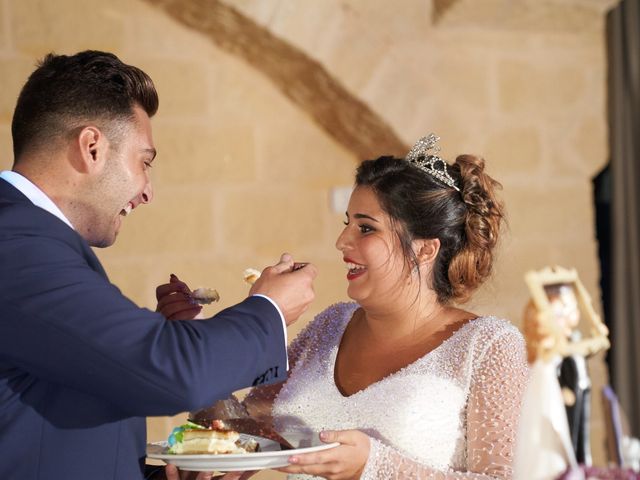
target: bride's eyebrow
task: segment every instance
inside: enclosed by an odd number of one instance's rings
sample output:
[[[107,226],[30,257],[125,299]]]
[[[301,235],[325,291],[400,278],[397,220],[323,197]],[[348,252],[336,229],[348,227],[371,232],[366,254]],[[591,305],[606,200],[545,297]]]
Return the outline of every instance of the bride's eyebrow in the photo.
[[[377,223],[379,223],[380,222],[376,219],[368,215],[360,213],[356,213],[355,215],[354,213],[354,218],[359,219],[368,219],[373,221]]]

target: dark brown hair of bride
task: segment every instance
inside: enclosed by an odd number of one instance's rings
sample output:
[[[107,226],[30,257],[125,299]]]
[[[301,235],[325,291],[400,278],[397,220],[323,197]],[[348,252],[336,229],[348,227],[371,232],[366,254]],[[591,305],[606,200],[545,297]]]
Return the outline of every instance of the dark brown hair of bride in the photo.
[[[434,263],[430,283],[441,303],[457,302],[462,303],[490,276],[495,256],[495,250],[504,216],[504,206],[495,193],[502,186],[484,171],[485,159],[471,155],[459,155],[453,164],[447,166],[447,171],[457,187],[450,186],[403,159],[386,156],[363,162],[356,171],[356,186],[364,186],[372,188],[385,212],[393,219],[404,253],[411,265],[418,265],[418,260],[411,246],[412,240],[438,238],[441,244],[440,250]]]

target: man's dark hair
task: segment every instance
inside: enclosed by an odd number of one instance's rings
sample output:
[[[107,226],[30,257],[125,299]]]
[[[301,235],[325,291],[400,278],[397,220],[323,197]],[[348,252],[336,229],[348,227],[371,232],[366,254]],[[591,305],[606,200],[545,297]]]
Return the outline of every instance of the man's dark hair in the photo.
[[[16,162],[27,151],[44,147],[47,143],[68,135],[72,131],[91,122],[105,129],[106,135],[117,136],[118,124],[133,119],[133,107],[139,105],[151,118],[158,110],[158,96],[151,78],[139,68],[125,64],[111,53],[88,50],[70,56],[49,54],[40,62],[23,87],[17,101],[12,123],[14,158]]]

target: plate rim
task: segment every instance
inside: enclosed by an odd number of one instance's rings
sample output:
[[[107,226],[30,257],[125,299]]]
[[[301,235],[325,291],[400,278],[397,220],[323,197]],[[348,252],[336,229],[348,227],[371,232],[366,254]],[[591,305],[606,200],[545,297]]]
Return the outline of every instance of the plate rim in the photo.
[[[341,443],[335,442],[287,450],[280,449],[271,451],[238,453],[220,454],[213,454],[209,453],[203,454],[183,454],[161,453],[148,453],[148,446],[161,447],[167,448],[168,441],[147,442],[146,458],[152,458],[162,460],[174,459],[179,460],[220,460],[224,463],[224,460],[238,460],[255,458],[270,457],[277,458],[282,457],[286,457],[298,454],[311,453],[337,447]],[[259,437],[251,435],[246,435],[260,441],[265,441],[280,446],[277,442],[263,437]]]

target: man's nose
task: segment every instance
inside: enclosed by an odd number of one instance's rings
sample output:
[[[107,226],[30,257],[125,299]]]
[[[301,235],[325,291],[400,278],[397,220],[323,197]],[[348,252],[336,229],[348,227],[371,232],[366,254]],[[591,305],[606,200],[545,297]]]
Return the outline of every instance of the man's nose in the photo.
[[[151,183],[147,183],[141,194],[141,203],[147,204],[151,202],[153,198],[153,189],[151,185]]]

